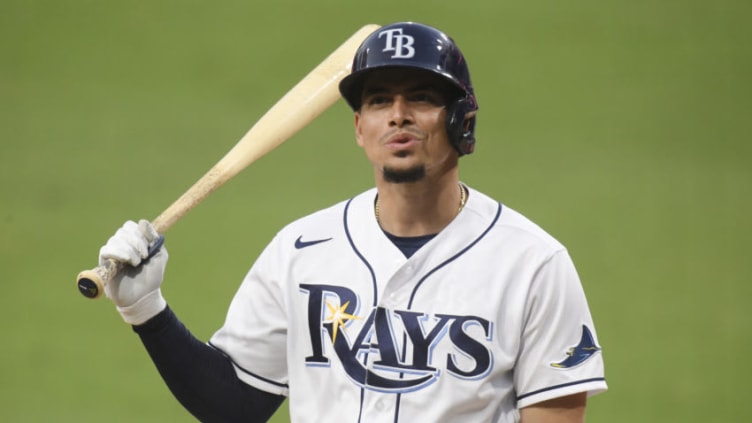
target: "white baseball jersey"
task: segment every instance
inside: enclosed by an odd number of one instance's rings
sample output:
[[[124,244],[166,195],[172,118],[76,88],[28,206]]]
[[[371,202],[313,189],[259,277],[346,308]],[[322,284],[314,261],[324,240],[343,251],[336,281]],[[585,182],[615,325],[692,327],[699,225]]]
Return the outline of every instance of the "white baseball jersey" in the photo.
[[[291,418],[294,423],[332,421],[355,422],[513,422],[519,419],[519,408],[548,399],[585,391],[591,395],[606,389],[602,358],[586,299],[577,274],[565,248],[543,230],[513,210],[470,188],[466,206],[446,228],[407,259],[384,234],[374,217],[375,188],[352,199],[293,222],[278,233],[252,266],[231,304],[224,326],[209,341],[233,360],[239,379],[259,389],[288,396]]]

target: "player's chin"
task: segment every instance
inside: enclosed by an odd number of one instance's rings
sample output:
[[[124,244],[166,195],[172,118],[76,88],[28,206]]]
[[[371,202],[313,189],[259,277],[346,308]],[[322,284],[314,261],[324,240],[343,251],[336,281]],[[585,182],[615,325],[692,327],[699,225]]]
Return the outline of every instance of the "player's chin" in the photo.
[[[408,166],[395,166],[385,165],[383,168],[383,177],[386,182],[399,183],[407,183],[421,181],[426,175],[426,167],[422,164],[419,163]]]

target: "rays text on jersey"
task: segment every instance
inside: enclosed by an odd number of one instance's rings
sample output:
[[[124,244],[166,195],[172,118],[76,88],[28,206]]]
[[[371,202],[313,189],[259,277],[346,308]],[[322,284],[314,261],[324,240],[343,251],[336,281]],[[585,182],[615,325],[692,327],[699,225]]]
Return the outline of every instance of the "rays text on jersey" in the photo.
[[[397,393],[415,391],[431,384],[444,375],[470,380],[481,378],[491,371],[493,364],[493,357],[488,344],[492,339],[493,323],[477,316],[442,314],[429,315],[415,310],[392,310],[378,306],[359,314],[359,299],[351,289],[341,286],[300,284],[301,293],[307,295],[309,332],[311,344],[311,354],[305,358],[307,366],[329,367],[333,358],[338,359],[350,379],[359,386],[376,391]]]

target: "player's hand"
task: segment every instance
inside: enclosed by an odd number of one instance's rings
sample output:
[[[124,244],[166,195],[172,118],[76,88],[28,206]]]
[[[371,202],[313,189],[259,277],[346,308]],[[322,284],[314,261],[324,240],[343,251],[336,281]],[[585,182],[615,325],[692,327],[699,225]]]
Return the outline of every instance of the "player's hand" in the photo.
[[[113,301],[124,320],[128,323],[134,325],[142,324],[163,310],[166,306],[166,302],[162,296],[160,289],[168,257],[167,248],[161,247],[150,257],[150,247],[154,246],[159,240],[159,235],[152,225],[146,220],[140,220],[138,224],[132,221],[128,221],[120,228],[116,232],[100,250],[99,261],[101,266],[108,258],[123,263],[123,268],[105,287],[105,295]]]

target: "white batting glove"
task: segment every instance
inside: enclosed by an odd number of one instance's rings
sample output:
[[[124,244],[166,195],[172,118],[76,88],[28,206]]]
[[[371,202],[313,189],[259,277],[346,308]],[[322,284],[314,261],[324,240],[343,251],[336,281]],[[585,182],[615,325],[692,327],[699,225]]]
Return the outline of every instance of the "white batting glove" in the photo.
[[[115,303],[118,311],[126,322],[132,325],[139,325],[144,323],[166,308],[166,302],[161,293],[161,286],[168,257],[167,249],[162,247],[153,255],[149,257],[150,246],[154,246],[159,239],[159,235],[152,225],[146,220],[140,220],[138,224],[132,221],[128,221],[120,228],[116,232],[100,250],[99,257],[100,265],[110,258],[123,264],[121,271],[105,285],[105,295]]]

